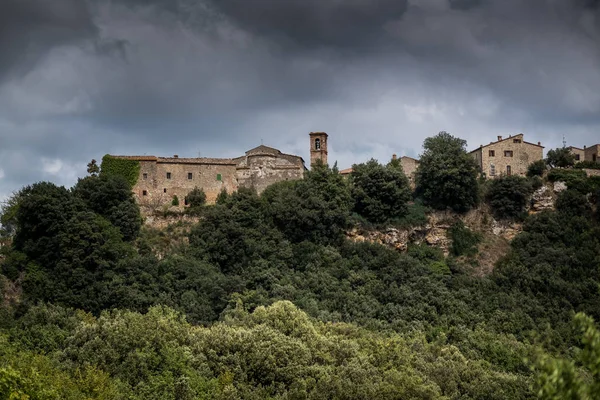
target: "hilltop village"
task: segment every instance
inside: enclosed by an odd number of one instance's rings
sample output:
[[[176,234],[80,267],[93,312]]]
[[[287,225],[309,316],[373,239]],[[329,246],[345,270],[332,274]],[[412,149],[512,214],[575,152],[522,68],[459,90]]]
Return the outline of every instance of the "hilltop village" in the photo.
[[[261,145],[247,151],[242,156],[234,158],[180,158],[177,154],[170,157],[146,156],[109,156],[120,159],[135,160],[140,164],[139,175],[133,188],[133,192],[140,204],[152,204],[157,205],[170,203],[173,198],[184,199],[195,187],[205,191],[207,203],[214,203],[221,190],[231,194],[240,187],[253,188],[259,193],[263,192],[268,186],[276,182],[302,179],[307,168],[304,159],[297,155],[287,154],[269,146]],[[535,143],[527,142],[523,133],[506,137],[498,136],[496,141],[478,147],[470,152],[476,161],[483,177],[492,178],[504,175],[514,175],[525,176],[528,168],[532,163],[543,159],[544,146],[539,142]],[[328,134],[324,132],[311,132],[309,135],[311,167],[317,162],[328,163]],[[600,162],[600,143],[582,148],[568,147],[577,161]],[[419,165],[419,160],[408,156],[398,157],[393,153],[392,160],[398,159],[412,184]],[[341,176],[349,176],[352,172],[352,167],[340,171]]]

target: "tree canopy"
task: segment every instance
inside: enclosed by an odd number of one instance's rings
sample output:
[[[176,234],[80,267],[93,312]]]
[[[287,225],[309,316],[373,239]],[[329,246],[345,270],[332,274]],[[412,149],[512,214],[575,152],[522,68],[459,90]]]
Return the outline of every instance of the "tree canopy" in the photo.
[[[478,204],[478,197],[477,166],[473,157],[466,152],[466,141],[453,136],[446,132],[440,132],[437,136],[426,138],[423,145],[424,149],[416,175],[416,194],[422,198],[425,203],[437,209],[451,209],[458,212],[465,212]]]

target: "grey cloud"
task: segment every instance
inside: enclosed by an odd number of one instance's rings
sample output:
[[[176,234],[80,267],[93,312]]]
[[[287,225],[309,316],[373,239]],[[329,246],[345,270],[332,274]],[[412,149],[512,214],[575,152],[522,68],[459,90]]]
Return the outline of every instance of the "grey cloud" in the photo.
[[[193,156],[236,156],[261,142],[307,157],[306,132],[323,129],[331,134],[330,156],[343,167],[374,157],[386,161],[392,153],[418,155],[423,138],[444,129],[465,138],[473,147],[498,135],[523,131],[529,140],[557,146],[566,132],[569,144],[582,145],[596,140],[600,125],[600,62],[598,1],[576,0],[346,0],[91,0],[87,3],[71,0],[9,0],[11,17],[0,15],[0,167],[6,174],[0,181],[0,195],[35,180],[51,178],[70,186],[75,173],[84,173],[86,162],[105,153],[174,154]],[[63,162],[59,174],[49,176],[40,163],[19,164],[20,156]],[[21,58],[22,48],[27,48],[28,58]],[[15,41],[6,40],[8,31]]]
[[[92,37],[97,33],[86,1],[77,0],[4,0],[0,12],[0,82],[10,74],[22,75],[35,66],[37,61],[50,49],[56,46],[72,43]]]
[[[265,34],[277,39],[283,39],[287,44],[312,47],[332,46],[346,48],[358,48],[379,40],[384,32],[383,28],[387,22],[399,19],[407,9],[407,0],[305,0],[301,1],[259,0],[255,1],[237,0],[212,0],[214,6],[245,28],[253,32]]]

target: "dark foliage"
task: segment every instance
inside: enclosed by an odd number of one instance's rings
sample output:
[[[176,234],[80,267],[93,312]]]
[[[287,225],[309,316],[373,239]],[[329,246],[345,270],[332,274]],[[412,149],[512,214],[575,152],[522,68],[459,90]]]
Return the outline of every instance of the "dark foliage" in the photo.
[[[420,163],[416,176],[416,194],[422,198],[426,204],[437,209],[451,209],[458,212],[467,211],[476,205],[478,200],[477,166],[472,156],[466,153],[466,141],[455,137],[446,132],[441,132],[437,135],[426,139],[423,146],[424,151],[420,159]]]
[[[185,204],[189,205],[190,209],[198,209],[203,207],[206,203],[206,195],[204,190],[196,187],[185,197]]]
[[[530,164],[527,170],[527,177],[531,178],[536,176],[538,177],[542,177],[546,171],[547,169],[547,165],[545,160],[539,160]]]
[[[411,194],[408,180],[403,171],[401,165],[383,166],[372,159],[366,163],[353,165],[351,194],[354,200],[354,211],[374,223],[383,223],[392,219],[400,218],[406,215],[408,211],[407,203],[411,198]]]
[[[575,157],[573,153],[567,148],[558,148],[547,151],[546,162],[551,168],[563,168],[572,167],[575,163]]]
[[[524,177],[514,176],[502,176],[492,180],[489,184],[486,195],[486,199],[490,206],[495,217],[501,219],[522,219],[525,215],[525,209],[533,191],[531,183]]]
[[[477,250],[476,246],[481,240],[480,234],[472,231],[466,227],[462,221],[458,221],[451,226],[448,232],[449,236],[452,241],[452,245],[451,250],[453,255],[458,256],[466,255],[468,256],[476,254]]]

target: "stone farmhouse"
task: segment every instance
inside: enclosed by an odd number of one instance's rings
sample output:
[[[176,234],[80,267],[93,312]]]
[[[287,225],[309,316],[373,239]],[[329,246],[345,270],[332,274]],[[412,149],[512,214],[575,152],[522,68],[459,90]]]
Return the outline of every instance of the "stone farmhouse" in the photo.
[[[400,163],[402,167],[404,172],[409,179],[410,183],[414,182],[415,173],[419,165],[419,160],[411,157],[406,156],[402,156],[400,159]],[[340,171],[340,174],[344,176],[349,176],[353,173],[353,168],[351,167]],[[392,156],[392,160],[396,160],[398,155],[394,154]]]
[[[304,160],[300,156],[283,153],[277,149],[262,145],[246,152],[243,156],[235,158],[181,158],[176,155],[169,157],[145,156],[112,156],[114,157],[139,161],[140,165],[139,177],[132,191],[141,205],[160,206],[171,203],[176,195],[182,206],[188,193],[197,187],[203,189],[206,194],[208,203],[214,203],[221,190],[231,193],[241,187],[254,188],[260,193],[269,185],[281,181],[302,179],[306,170]],[[327,134],[323,132],[312,132],[310,136],[311,165],[319,160],[327,164]]]
[[[534,162],[543,159],[543,147],[539,141],[537,144],[526,142],[522,133],[506,138],[499,136],[497,141],[484,145],[470,152],[475,159],[480,169],[481,173],[490,178],[494,178],[503,175],[526,175],[528,166]]]
[[[596,144],[591,146],[585,146],[582,148],[573,147],[573,146],[569,147],[570,151],[574,154],[576,162],[588,161],[598,163],[600,163],[600,144]]]

